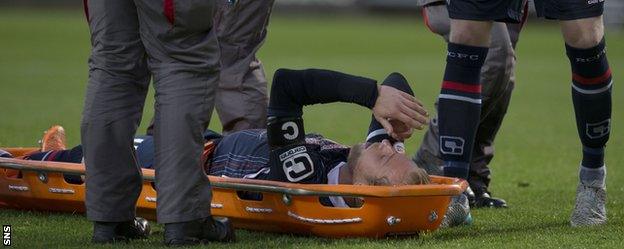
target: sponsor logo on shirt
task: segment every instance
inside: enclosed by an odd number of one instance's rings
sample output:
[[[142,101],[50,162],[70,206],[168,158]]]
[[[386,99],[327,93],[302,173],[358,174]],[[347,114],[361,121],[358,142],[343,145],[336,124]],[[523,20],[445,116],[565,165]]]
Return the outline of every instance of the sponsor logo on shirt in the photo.
[[[288,158],[294,156],[292,155],[297,154],[307,152],[306,147],[304,146],[299,146],[282,153],[279,157],[281,161],[283,161]]]
[[[298,146],[287,151],[279,155],[280,160],[282,163],[283,170],[287,179],[291,182],[297,182],[301,181],[305,179],[314,173],[314,166],[312,160],[305,147],[306,146]]]

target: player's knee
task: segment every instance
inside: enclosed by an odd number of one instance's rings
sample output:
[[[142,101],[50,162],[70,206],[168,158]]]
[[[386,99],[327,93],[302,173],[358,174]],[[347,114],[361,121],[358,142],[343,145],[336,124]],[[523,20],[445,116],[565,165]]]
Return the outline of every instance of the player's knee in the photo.
[[[604,36],[604,27],[602,19],[602,16],[596,17],[576,20],[564,21],[561,22],[562,31],[564,38],[565,42],[569,45],[576,48],[589,48],[594,47],[600,43]]]
[[[490,31],[492,26],[491,22],[476,21],[464,20],[458,20],[452,19],[451,24],[450,41],[454,43],[466,45],[484,47],[488,47],[490,42]]]
[[[604,35],[602,32],[584,32],[586,33],[580,32],[582,33],[575,33],[574,35],[570,36],[566,36],[566,43],[571,46],[577,48],[591,48],[597,46],[601,41]]]
[[[452,29],[451,30],[450,41],[453,43],[466,45],[475,46],[485,47],[488,45],[489,41],[489,35],[485,36],[480,36],[473,33],[468,30],[460,30],[456,31]]]

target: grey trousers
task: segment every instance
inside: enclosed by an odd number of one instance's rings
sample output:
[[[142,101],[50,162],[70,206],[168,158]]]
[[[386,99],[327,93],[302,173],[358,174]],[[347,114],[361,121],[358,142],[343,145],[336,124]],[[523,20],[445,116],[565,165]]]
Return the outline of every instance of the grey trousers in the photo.
[[[261,62],[256,58],[256,53],[261,47],[267,35],[267,28],[274,0],[218,0],[214,21],[214,25],[219,42],[221,70],[220,79],[215,97],[216,110],[222,125],[222,133],[224,134],[247,129],[266,128],[266,113],[268,101],[266,76]],[[148,135],[153,135],[153,120],[147,130]]]
[[[514,71],[516,61],[514,48],[522,25],[507,25],[503,23],[494,23],[491,33],[491,43],[487,58],[481,72],[482,92],[482,108],[480,121],[475,140],[469,178],[470,187],[476,192],[481,193],[487,191],[490,181],[491,172],[488,166],[494,155],[494,141],[508,108],[515,82]],[[420,148],[413,159],[418,165],[427,169],[431,173],[441,175],[441,167],[443,163],[439,150],[439,136],[436,118],[433,118],[431,124],[424,137]],[[424,8],[423,12],[429,28],[434,32],[442,36],[448,42],[450,30],[450,19],[445,5],[437,5]]]
[[[157,217],[160,223],[183,222],[210,216],[211,187],[200,165],[203,142],[202,133],[208,124],[214,104],[214,97],[219,75],[219,51],[212,18],[205,18],[213,13],[215,6],[214,0],[166,0],[162,1],[144,0],[115,0],[97,1],[87,1],[86,9],[90,27],[92,48],[89,64],[89,78],[81,127],[81,136],[87,173],[86,184],[86,200],[87,218],[93,221],[116,222],[132,220],[135,216],[135,206],[142,187],[141,172],[133,152],[133,138],[140,121],[149,82],[152,77],[155,90],[155,154],[156,188],[158,192]]]
[[[215,17],[215,24],[221,52],[221,77],[216,96],[216,109],[223,126],[223,133],[226,134],[235,131],[266,127],[266,110],[268,101],[267,90],[267,82],[262,64],[256,57],[256,53],[262,45],[267,35],[267,28],[274,0],[218,0],[218,8]]]

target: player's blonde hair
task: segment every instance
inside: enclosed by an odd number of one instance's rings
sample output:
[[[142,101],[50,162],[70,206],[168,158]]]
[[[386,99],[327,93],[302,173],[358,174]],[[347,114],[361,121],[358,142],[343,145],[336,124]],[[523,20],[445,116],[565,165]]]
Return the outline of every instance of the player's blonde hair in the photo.
[[[423,169],[417,166],[417,164],[410,160],[410,166],[409,171],[404,174],[404,177],[400,183],[391,183],[386,181],[382,181],[385,179],[376,179],[372,181],[371,185],[387,186],[390,185],[415,185],[428,184],[432,182],[427,172]],[[357,144],[351,147],[347,160],[347,166],[352,176],[353,175],[353,171],[356,167],[360,158],[363,148],[363,144]]]

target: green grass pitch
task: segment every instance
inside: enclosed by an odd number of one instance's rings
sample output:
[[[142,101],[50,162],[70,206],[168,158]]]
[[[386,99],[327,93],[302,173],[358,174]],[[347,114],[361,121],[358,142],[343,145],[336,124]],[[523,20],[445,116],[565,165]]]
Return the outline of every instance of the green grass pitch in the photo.
[[[547,25],[531,20],[522,34],[518,49],[517,82],[510,109],[497,139],[496,156],[492,163],[493,176],[491,191],[508,201],[510,208],[505,210],[473,210],[474,225],[437,231],[409,239],[393,240],[344,239],[338,240],[238,231],[239,242],[229,245],[210,245],[214,248],[524,248],[587,248],[592,247],[619,248],[624,237],[624,96],[617,81],[624,73],[624,33],[610,32],[608,36],[609,57],[616,82],[614,89],[613,133],[607,150],[608,178],[608,225],[598,228],[571,228],[567,223],[573,204],[581,149],[576,133],[570,94],[570,73],[558,27],[553,22]],[[34,146],[44,130],[52,124],[62,124],[67,128],[69,145],[79,143],[79,126],[88,70],[86,62],[89,52],[89,34],[82,13],[78,10],[5,10],[0,11],[0,146]],[[404,72],[417,94],[432,112],[444,68],[444,42],[429,32],[417,18],[315,16],[293,17],[276,15],[272,20],[268,40],[259,54],[269,78],[277,68],[327,68],[380,79],[392,71]],[[13,246],[17,248],[45,248],[70,247],[81,248],[89,246],[91,224],[80,215],[0,210],[0,223],[13,225]],[[370,113],[363,108],[342,104],[307,107],[305,117],[307,130],[321,133],[344,144],[354,144],[364,139]],[[162,226],[155,226],[155,233],[149,240],[132,243],[126,247],[152,248],[161,246]],[[422,136],[420,131],[406,144],[410,154],[416,151]],[[153,113],[151,105],[147,105],[141,131]],[[211,126],[219,131],[219,122],[214,117]]]

